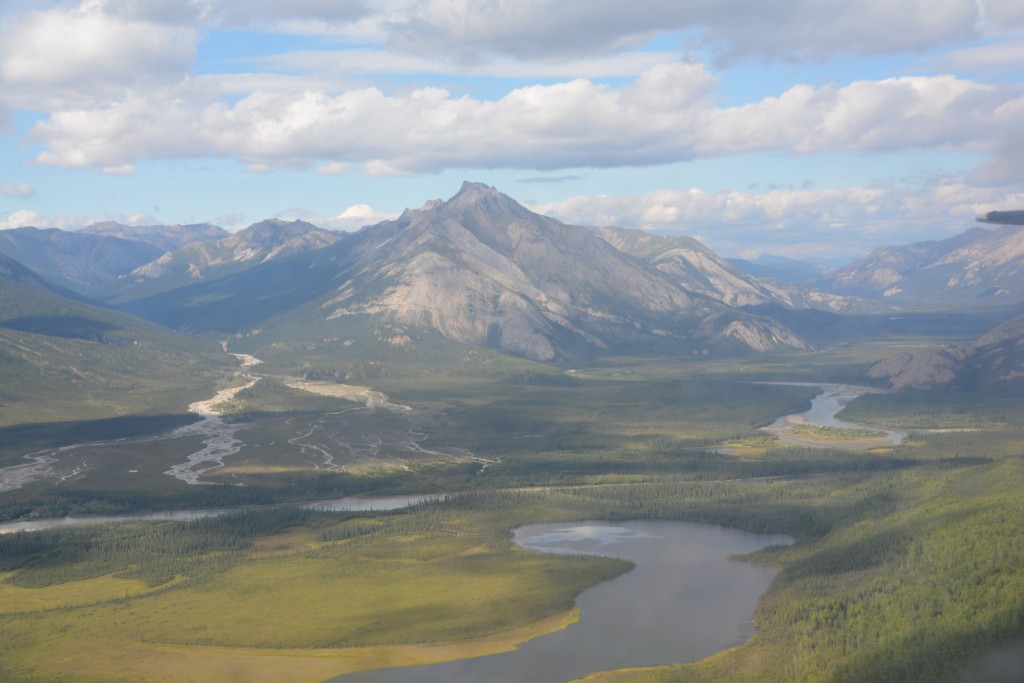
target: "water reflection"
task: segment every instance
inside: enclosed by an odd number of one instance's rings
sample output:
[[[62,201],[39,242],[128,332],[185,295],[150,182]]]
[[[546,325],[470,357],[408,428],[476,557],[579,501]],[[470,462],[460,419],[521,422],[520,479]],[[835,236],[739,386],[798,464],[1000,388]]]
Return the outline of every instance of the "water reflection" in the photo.
[[[513,652],[440,664],[358,673],[332,679],[332,683],[481,683],[539,683],[572,680],[596,671],[698,660],[745,641],[753,633],[752,616],[758,599],[767,589],[777,570],[729,559],[732,555],[750,552],[774,544],[789,544],[793,539],[780,535],[755,533],[713,525],[681,522],[643,520],[620,522],[591,521],[572,524],[549,524],[526,526],[515,531],[518,545],[539,552],[598,554],[632,560],[636,569],[579,595],[580,621],[563,630],[529,641]]]
[[[118,523],[134,521],[189,521],[222,515],[227,513],[245,511],[243,507],[196,509],[120,515],[54,518],[4,523],[0,524],[0,534],[22,531],[38,531],[50,529],[110,523]],[[443,494],[430,494],[382,497],[348,497],[302,504],[304,508],[331,511],[381,511],[403,508],[421,502],[443,498]]]

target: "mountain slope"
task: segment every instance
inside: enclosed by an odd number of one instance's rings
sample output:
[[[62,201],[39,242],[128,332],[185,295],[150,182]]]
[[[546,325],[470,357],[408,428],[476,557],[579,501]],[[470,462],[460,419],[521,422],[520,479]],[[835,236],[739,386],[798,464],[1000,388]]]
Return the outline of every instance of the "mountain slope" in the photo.
[[[0,231],[0,252],[16,260],[50,282],[87,296],[93,296],[114,279],[160,256],[164,251],[150,244],[109,236],[30,227]]]
[[[102,222],[87,226],[79,232],[85,234],[102,235],[116,237],[127,240],[148,243],[165,252],[173,251],[193,242],[213,242],[224,238],[231,234],[222,228],[209,224],[131,226],[112,222]]]
[[[642,231],[610,227],[595,228],[596,233],[620,250],[644,260],[668,275],[683,288],[729,305],[739,307],[777,304],[790,308],[811,308],[838,311],[863,309],[863,302],[797,285],[791,285],[759,279],[744,272],[693,238],[682,236],[672,237],[652,234]]]
[[[418,332],[433,335],[452,343],[488,346],[534,359],[549,360],[609,349],[646,348],[770,348],[802,345],[798,338],[772,321],[735,311],[700,294],[687,291],[670,276],[642,260],[618,250],[589,229],[565,224],[532,212],[492,188],[467,182],[452,199],[405,212],[399,219],[370,226],[325,249],[257,267],[242,273],[130,303],[128,307],[163,323],[192,330],[246,331],[256,329],[268,340],[287,338],[308,343],[315,331],[324,339],[333,339],[359,328],[392,345],[408,344]],[[728,312],[703,324],[710,315]]]
[[[952,238],[877,249],[865,257],[837,271],[829,281],[832,290],[845,294],[884,299],[890,304],[941,307],[1015,304],[1024,301],[1024,227],[1005,226],[992,230],[976,227]]]
[[[327,246],[341,238],[338,233],[323,230],[309,223],[298,220],[288,222],[277,219],[270,219],[252,225],[234,234],[230,234],[215,241],[192,242],[174,251],[169,251],[155,260],[135,268],[132,272],[119,278],[106,294],[105,298],[114,304],[173,289],[193,282],[220,277],[258,264]]]
[[[78,295],[68,290],[52,284],[16,260],[0,252],[0,280],[9,284],[16,284],[28,288],[74,299],[79,299]]]
[[[609,227],[595,229],[598,235],[621,251],[643,259],[671,277],[688,291],[699,293],[732,306],[758,305],[768,303],[790,303],[789,298],[782,290],[759,282],[741,272],[695,239],[683,236],[671,237],[652,234],[641,231]]]
[[[1024,314],[992,329],[967,347],[951,347],[897,355],[874,364],[868,371],[868,377],[887,379],[893,388],[933,389],[938,387],[983,385],[990,382],[1024,382]]]
[[[800,285],[807,285],[827,275],[830,269],[824,265],[782,257],[762,254],[752,261],[733,257],[725,260],[744,274],[760,279],[770,279],[785,283]]]
[[[97,307],[56,294],[31,279],[8,276],[9,268],[0,267],[0,425],[33,422],[54,422],[145,414],[183,413],[189,401],[208,389],[235,360],[214,346],[119,312]]]

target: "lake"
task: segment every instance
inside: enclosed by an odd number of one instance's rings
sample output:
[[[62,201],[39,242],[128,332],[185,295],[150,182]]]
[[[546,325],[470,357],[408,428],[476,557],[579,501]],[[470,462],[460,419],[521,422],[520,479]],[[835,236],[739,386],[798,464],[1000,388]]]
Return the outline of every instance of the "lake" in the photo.
[[[756,604],[776,574],[776,569],[728,559],[733,555],[752,552],[770,545],[793,543],[786,535],[756,533],[710,524],[654,520],[635,520],[619,522],[596,521],[532,525],[515,530],[515,541],[521,547],[540,552],[605,555],[630,560],[636,565],[632,571],[583,592],[577,599],[581,620],[561,631],[530,640],[511,652],[432,665],[360,672],[331,679],[330,683],[555,683],[583,677],[589,673],[619,668],[695,661],[746,641],[754,632],[752,617]]]

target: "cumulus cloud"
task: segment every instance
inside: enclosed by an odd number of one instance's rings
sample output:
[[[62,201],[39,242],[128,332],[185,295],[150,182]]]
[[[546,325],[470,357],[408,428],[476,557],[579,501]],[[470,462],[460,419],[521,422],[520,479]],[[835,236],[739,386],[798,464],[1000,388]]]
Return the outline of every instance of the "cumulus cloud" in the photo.
[[[1024,42],[1017,40],[1007,40],[951,51],[934,60],[939,68],[959,72],[967,71],[984,73],[993,72],[1014,72],[1019,70],[1021,65],[1024,61]]]
[[[48,217],[41,213],[30,210],[18,210],[0,217],[0,230],[12,229],[22,227],[54,227],[66,230],[77,230],[87,224],[98,221],[94,220],[83,221],[80,217],[66,216]]]
[[[379,211],[368,204],[356,204],[348,207],[337,215],[327,220],[325,224],[336,230],[353,231],[367,225],[372,225],[382,221],[397,218],[398,214]]]
[[[1004,31],[1024,27],[1024,5],[1017,0],[984,0],[980,4],[983,9],[984,17],[987,28],[994,31]]]
[[[634,196],[580,195],[530,208],[568,222],[583,225],[610,225],[694,236],[712,248],[727,254],[748,253],[752,241],[761,251],[801,258],[852,257],[864,253],[880,243],[904,243],[953,235],[972,226],[974,215],[1024,205],[1024,192],[1006,193],[1005,189],[977,187],[958,180],[947,180],[912,190],[898,187],[860,187],[813,190],[782,190],[763,193],[666,189]]]
[[[380,211],[365,203],[350,205],[342,212],[334,216],[325,216],[300,208],[293,208],[278,213],[276,217],[288,220],[300,219],[318,226],[333,230],[348,232],[354,231],[365,226],[396,218],[399,214]]]
[[[3,180],[0,184],[0,195],[17,198],[30,198],[35,196],[35,191],[29,184],[18,184]]]
[[[648,50],[625,51],[610,55],[560,59],[552,61],[522,61],[510,58],[499,58],[473,64],[455,64],[433,58],[379,49],[360,48],[341,51],[301,50],[249,59],[251,64],[277,69],[325,74],[336,79],[347,79],[354,75],[378,74],[403,75],[441,74],[467,76],[486,76],[504,78],[590,78],[631,77],[657,65],[675,60],[678,56],[676,52]],[[249,78],[268,77],[260,74]]]
[[[342,162],[328,162],[317,167],[315,172],[319,175],[324,176],[336,176],[346,174],[348,169],[348,165]]]
[[[798,59],[821,59],[834,54],[878,54],[922,50],[975,35],[979,9],[976,0],[947,0],[939,4],[928,0],[891,0],[887,2],[853,3],[836,1],[794,0],[784,3],[765,3],[760,0],[638,0],[627,3],[611,0],[430,0],[400,4],[403,11],[384,21],[391,45],[413,53],[443,55],[468,64],[498,55],[511,55],[521,59],[547,58],[604,53],[643,44],[653,36],[668,31],[696,30],[702,32],[703,42],[717,46],[723,58]]]
[[[53,10],[29,13],[20,17],[17,22],[7,21],[3,27],[0,54],[0,77],[9,87],[24,89],[71,90],[108,96],[117,89],[134,85],[148,85],[168,78],[177,79],[189,73],[196,49],[196,31],[192,28],[167,26],[111,16],[93,2],[72,10]]]
[[[0,219],[0,230],[14,229],[14,228],[45,225],[43,218],[39,213],[28,210],[20,210],[9,213],[6,217]]]
[[[618,89],[584,79],[515,89],[496,101],[482,100],[430,87],[392,96],[370,86],[331,95],[320,90],[297,93],[256,92],[229,104],[196,83],[130,95],[106,105],[57,112],[34,126],[28,139],[44,147],[35,160],[44,165],[120,170],[144,160],[213,156],[236,158],[250,166],[307,167],[321,160],[330,164],[359,163],[369,174],[407,174],[455,168],[515,168],[539,170],[655,164],[757,151],[778,151],[803,154],[839,149],[885,152],[913,150],[972,150],[1003,154],[1010,165],[1020,161],[1018,146],[1001,143],[1016,132],[1024,114],[1024,88],[998,87],[947,76],[900,78],[816,87],[801,85],[755,103],[723,108],[714,103],[715,78],[700,64],[676,63],[657,65]]]

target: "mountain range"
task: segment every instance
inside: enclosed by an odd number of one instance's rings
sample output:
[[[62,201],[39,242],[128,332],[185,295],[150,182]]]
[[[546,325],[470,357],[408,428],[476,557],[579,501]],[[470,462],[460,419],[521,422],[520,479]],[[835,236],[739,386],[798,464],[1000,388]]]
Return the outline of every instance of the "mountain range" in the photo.
[[[839,270],[818,284],[835,293],[884,301],[890,306],[940,309],[955,306],[968,307],[1013,305],[1024,302],[1024,226],[1006,225],[991,230],[977,227],[948,239],[879,248],[862,258]]]
[[[1020,315],[994,328],[969,345],[905,352],[880,361],[869,368],[866,374],[871,378],[886,379],[893,388],[931,389],[945,387],[966,387],[993,382],[1024,381],[1024,315]]]
[[[85,227],[78,233],[115,237],[126,240],[148,243],[165,252],[173,251],[192,243],[214,241],[227,237],[231,234],[223,228],[208,223],[181,225],[156,225],[138,226],[126,225],[114,222],[100,222]]]
[[[199,332],[241,333],[258,327],[269,337],[289,336],[288,330],[317,330],[320,336],[334,340],[360,329],[390,345],[412,345],[417,335],[428,334],[453,343],[486,346],[542,361],[634,347],[701,352],[712,346],[724,349],[804,348],[805,342],[777,322],[734,309],[700,292],[691,291],[649,262],[618,249],[589,228],[568,225],[533,212],[486,185],[467,183],[450,201],[430,201],[422,208],[343,237],[330,246],[247,269],[239,273],[130,302],[124,307],[168,326]]]
[[[339,233],[327,231],[299,219],[289,222],[278,219],[269,219],[252,225],[234,234],[218,229],[211,234],[218,239],[193,240],[163,254],[158,258],[139,266],[110,283],[103,294],[104,299],[114,304],[173,289],[202,280],[217,278],[258,264],[327,246],[341,238]],[[181,226],[189,229],[196,226]]]
[[[134,226],[102,222],[75,233],[29,227],[0,232],[0,272],[9,282],[70,300],[91,297],[175,330],[230,339],[250,351],[270,355],[287,350],[334,356],[445,346],[488,348],[540,361],[565,360],[605,353],[699,354],[804,349],[851,329],[844,321],[855,311],[863,317],[854,327],[887,331],[932,320],[874,315],[880,311],[965,309],[994,311],[983,319],[1005,320],[1024,299],[1024,228],[1005,226],[990,230],[978,226],[950,239],[882,248],[831,274],[801,262],[762,259],[759,268],[775,268],[780,277],[752,275],[755,264],[725,260],[693,238],[606,227],[573,226],[535,213],[490,186],[468,182],[449,201],[434,200],[397,218],[350,233],[329,232],[304,221],[265,220],[233,234],[211,225]]]

